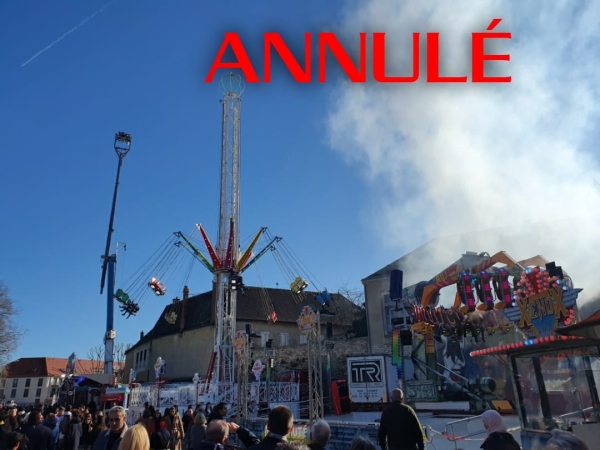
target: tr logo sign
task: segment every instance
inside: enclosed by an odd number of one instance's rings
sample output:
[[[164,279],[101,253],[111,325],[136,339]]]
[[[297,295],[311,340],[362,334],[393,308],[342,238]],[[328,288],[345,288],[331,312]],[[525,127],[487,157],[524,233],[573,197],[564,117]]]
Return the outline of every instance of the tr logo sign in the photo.
[[[382,373],[380,361],[351,361],[351,373],[352,383],[382,383]]]

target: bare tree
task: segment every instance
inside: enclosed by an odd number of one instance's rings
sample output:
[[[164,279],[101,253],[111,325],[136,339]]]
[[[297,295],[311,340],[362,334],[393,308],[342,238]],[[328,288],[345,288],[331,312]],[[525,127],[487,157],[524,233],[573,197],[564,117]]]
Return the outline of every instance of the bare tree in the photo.
[[[97,346],[90,349],[87,354],[87,359],[91,361],[91,374],[102,374],[104,371],[104,348],[101,346]]]
[[[18,311],[15,307],[8,288],[0,279],[0,367],[4,367],[11,358],[13,354],[16,350],[24,333],[24,332],[17,327],[15,321]]]
[[[123,382],[124,368],[125,366],[126,352],[131,346],[131,344],[115,343],[113,350],[113,373],[118,381]],[[92,362],[92,373],[100,374],[104,372],[104,347],[102,346],[91,347],[87,354],[87,358]]]
[[[350,288],[347,283],[338,288],[338,293],[348,299],[354,305],[348,305],[339,312],[333,311],[337,315],[339,314],[343,319],[344,323],[351,323],[351,326],[347,333],[346,332],[347,337],[359,337],[366,336],[368,332],[366,314],[366,306],[364,292],[362,289],[351,287]]]
[[[114,366],[116,378],[121,382],[127,382],[128,380],[124,378],[124,373],[126,357],[126,352],[131,348],[131,344],[126,345],[122,343],[117,343],[119,344],[115,344],[114,351]]]

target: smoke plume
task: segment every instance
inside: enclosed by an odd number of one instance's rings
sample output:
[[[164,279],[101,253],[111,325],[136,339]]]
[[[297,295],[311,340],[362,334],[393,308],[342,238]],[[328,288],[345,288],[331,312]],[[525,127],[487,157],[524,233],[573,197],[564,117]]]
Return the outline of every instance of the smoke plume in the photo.
[[[469,1],[439,2],[427,1],[368,0],[348,10],[336,31],[346,39],[345,46],[358,42],[358,32],[386,31],[387,74],[410,75],[412,65],[411,32],[421,32],[421,80],[414,84],[352,84],[341,80],[336,88],[335,101],[327,122],[332,147],[360,170],[373,196],[369,212],[374,233],[381,237],[381,248],[398,250],[398,257],[431,239],[442,236],[428,260],[420,260],[412,273],[406,273],[411,282],[429,279],[460,257],[465,251],[490,252],[505,250],[519,261],[539,254],[563,267],[578,287],[584,288],[581,298],[587,301],[600,293],[597,271],[600,267],[600,233],[598,225],[600,210],[599,167],[595,125],[599,120],[598,57],[600,46],[600,30],[594,22],[600,15],[600,3],[588,1],[573,2]],[[512,83],[490,84],[425,84],[425,32],[440,32],[440,65],[442,75],[471,75],[471,33],[484,31],[493,18],[503,18],[496,31],[512,32],[512,39],[486,43],[486,53],[511,54],[511,61],[486,64],[486,74],[512,75]]]

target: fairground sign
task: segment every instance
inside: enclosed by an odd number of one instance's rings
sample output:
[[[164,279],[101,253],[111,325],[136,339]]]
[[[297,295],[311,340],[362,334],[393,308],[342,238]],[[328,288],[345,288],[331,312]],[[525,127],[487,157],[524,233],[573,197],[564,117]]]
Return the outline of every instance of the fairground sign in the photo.
[[[317,319],[317,315],[312,307],[306,305],[302,310],[300,317],[297,319],[297,323],[301,332],[303,333],[307,333],[311,331],[316,327]]]
[[[236,353],[240,353],[244,347],[246,338],[246,333],[245,333],[241,331],[237,331],[233,343],[234,350]]]
[[[553,335],[557,327],[559,322],[569,317],[569,312],[563,303],[563,291],[559,286],[526,298],[519,299],[517,303],[521,316],[519,324],[519,328],[526,330],[530,329],[536,337],[545,337]]]

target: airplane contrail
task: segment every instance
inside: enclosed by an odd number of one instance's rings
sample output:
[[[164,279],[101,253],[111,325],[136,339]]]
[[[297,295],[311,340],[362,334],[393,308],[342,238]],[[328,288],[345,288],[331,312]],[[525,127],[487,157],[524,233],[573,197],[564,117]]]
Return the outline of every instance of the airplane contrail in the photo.
[[[111,4],[117,0],[110,0],[110,1],[103,6],[103,7],[84,19],[77,25],[65,33],[47,46],[38,52],[20,66],[23,67],[31,62],[39,56],[51,48],[56,44],[62,40],[67,36],[72,33],[78,29],[88,21],[98,14],[99,14]]]

